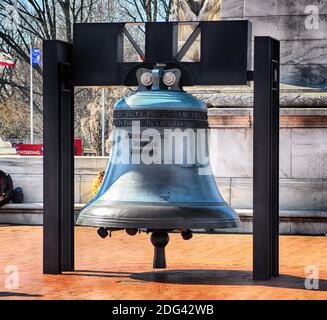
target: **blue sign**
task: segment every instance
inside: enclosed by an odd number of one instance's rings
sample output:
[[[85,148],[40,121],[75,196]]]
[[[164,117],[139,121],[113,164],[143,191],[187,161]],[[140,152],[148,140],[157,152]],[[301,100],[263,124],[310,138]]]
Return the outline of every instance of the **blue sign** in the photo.
[[[38,64],[38,66],[41,62],[41,50],[37,48],[32,48],[32,63],[34,64]]]

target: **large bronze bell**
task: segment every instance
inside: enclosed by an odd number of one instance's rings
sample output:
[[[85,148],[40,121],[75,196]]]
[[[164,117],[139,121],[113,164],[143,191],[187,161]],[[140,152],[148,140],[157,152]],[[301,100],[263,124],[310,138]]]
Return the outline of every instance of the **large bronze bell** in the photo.
[[[239,219],[237,214],[224,200],[220,194],[211,170],[208,158],[208,135],[207,108],[204,103],[179,88],[180,71],[176,69],[165,70],[159,66],[152,70],[142,69],[137,70],[139,85],[138,90],[117,102],[114,108],[113,131],[113,142],[110,160],[101,186],[97,194],[81,211],[76,224],[87,226],[99,227],[99,236],[106,237],[110,231],[125,229],[128,234],[134,235],[139,231],[152,232],[151,241],[155,248],[154,268],[166,268],[164,249],[169,240],[168,232],[180,231],[184,240],[190,239],[194,231],[214,232],[218,229],[239,227]]]

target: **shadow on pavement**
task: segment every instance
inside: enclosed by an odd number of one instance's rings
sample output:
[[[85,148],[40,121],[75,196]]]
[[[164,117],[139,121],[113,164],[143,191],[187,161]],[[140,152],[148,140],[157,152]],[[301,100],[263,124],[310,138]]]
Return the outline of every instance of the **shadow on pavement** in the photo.
[[[131,274],[130,278],[143,281],[165,283],[175,284],[208,285],[239,285],[265,286],[282,288],[297,289],[305,289],[304,285],[306,278],[282,274],[280,276],[267,281],[254,281],[252,278],[252,272],[239,270],[204,270],[199,269],[195,270],[171,270],[148,272]],[[327,280],[319,280],[319,287],[318,291],[327,291]]]
[[[32,297],[30,298],[37,297],[42,297],[42,295],[36,294],[31,294],[15,292],[0,292],[0,297]]]

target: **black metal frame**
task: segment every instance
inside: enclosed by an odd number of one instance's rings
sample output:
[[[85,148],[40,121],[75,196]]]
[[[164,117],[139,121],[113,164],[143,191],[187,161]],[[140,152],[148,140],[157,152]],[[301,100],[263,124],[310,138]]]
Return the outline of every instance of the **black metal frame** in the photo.
[[[73,143],[74,135],[74,115],[73,88],[71,80],[72,45],[58,41],[44,41],[44,49],[44,118],[44,175],[43,190],[44,194],[43,239],[43,268],[45,274],[58,274],[64,271],[74,270],[74,147]]]
[[[74,164],[73,149],[74,107],[73,94],[74,86],[136,85],[135,69],[143,66],[147,67],[159,62],[180,68],[182,72],[182,85],[241,85],[254,80],[254,120],[253,223],[253,275],[255,280],[266,280],[278,275],[278,233],[279,203],[278,194],[279,182],[278,175],[279,161],[278,157],[279,137],[279,41],[268,37],[255,37],[254,46],[254,71],[250,71],[251,25],[249,21],[220,21],[216,22],[200,22],[179,52],[177,52],[177,23],[145,23],[146,37],[145,52],[135,43],[125,27],[125,23],[101,24],[76,24],[74,30],[74,44],[53,40],[44,41],[44,207],[44,274],[57,274],[74,269]],[[124,33],[144,60],[143,64],[122,62],[122,38]],[[197,62],[181,62],[182,57],[201,32],[201,60]]]
[[[279,259],[278,255],[279,249],[278,243],[279,225],[279,71],[280,51],[279,42],[268,37],[256,37],[254,45],[254,118],[253,179],[253,253],[254,279],[261,280],[266,280],[279,274]]]
[[[143,65],[148,66],[158,63],[164,63],[169,67],[179,67],[182,71],[181,86],[192,85],[245,85],[248,80],[246,71],[250,69],[251,49],[251,22],[244,20],[237,21],[226,21],[200,22],[182,48],[178,51],[178,22],[152,23],[145,23],[145,49],[144,53],[131,37],[126,28],[126,23],[78,24],[74,25],[73,61],[73,81],[75,86],[98,86],[119,85],[138,86],[135,74],[135,68],[139,67],[140,62],[123,62],[123,38],[125,34],[140,56],[144,58]],[[200,61],[194,62],[185,62],[181,61],[186,51],[194,42],[201,32],[201,37],[200,41],[201,53]]]

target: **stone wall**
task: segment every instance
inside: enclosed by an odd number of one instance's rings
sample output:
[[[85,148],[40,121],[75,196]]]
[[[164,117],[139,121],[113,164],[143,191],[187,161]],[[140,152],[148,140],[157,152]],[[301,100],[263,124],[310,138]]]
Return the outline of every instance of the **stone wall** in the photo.
[[[327,109],[317,108],[308,110],[303,108],[281,109],[280,152],[280,209],[285,210],[294,210],[327,211]],[[253,141],[252,130],[253,121],[251,108],[210,108],[209,112],[210,134],[210,152],[212,168],[220,189],[224,197],[234,208],[247,209],[252,209],[252,139]],[[21,186],[24,190],[26,203],[43,202],[42,181],[43,170],[41,157],[15,157],[0,157],[0,169],[11,174],[14,181],[14,186]],[[91,184],[97,173],[105,168],[107,163],[107,157],[75,157],[75,203],[86,203],[90,198]]]
[[[280,150],[280,209],[285,210],[294,210],[327,211],[327,109],[308,109],[281,109]],[[209,120],[211,128],[210,150],[212,167],[220,188],[223,192],[226,199],[234,208],[252,208],[252,170],[253,127],[252,109],[242,108],[226,108],[224,109],[209,109]]]
[[[246,19],[251,21],[253,25],[253,36],[271,36],[281,41],[281,81],[289,84],[322,87],[327,88],[327,57],[326,53],[327,39],[327,0],[321,0],[222,0],[221,19]]]
[[[27,203],[43,203],[43,157],[24,157],[20,156],[2,157],[0,155],[0,169],[8,173],[12,176],[15,188],[19,186],[23,188],[25,201]],[[108,159],[107,157],[75,157],[75,203],[85,203],[91,198],[91,185],[98,172],[106,167]]]

